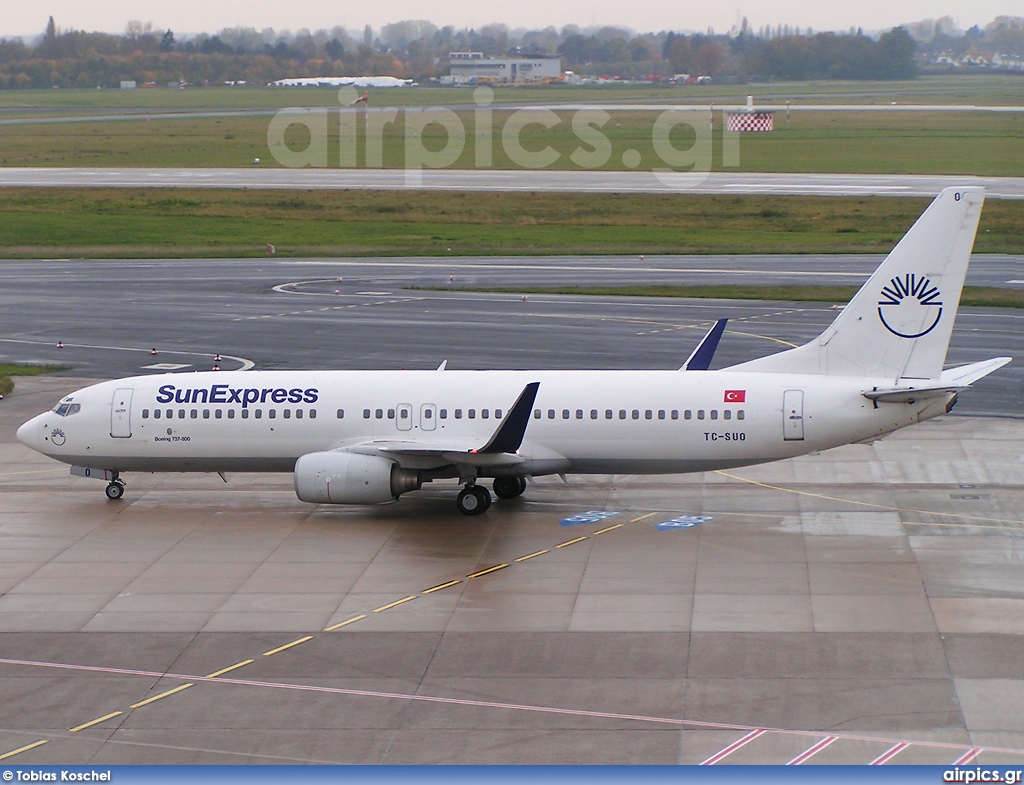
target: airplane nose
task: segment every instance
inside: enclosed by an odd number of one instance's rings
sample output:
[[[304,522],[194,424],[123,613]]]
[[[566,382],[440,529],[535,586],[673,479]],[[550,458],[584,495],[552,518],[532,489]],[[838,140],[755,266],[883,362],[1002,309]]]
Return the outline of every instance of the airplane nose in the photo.
[[[39,430],[36,417],[21,425],[17,431],[16,435],[19,441],[31,448],[37,450],[39,449]]]

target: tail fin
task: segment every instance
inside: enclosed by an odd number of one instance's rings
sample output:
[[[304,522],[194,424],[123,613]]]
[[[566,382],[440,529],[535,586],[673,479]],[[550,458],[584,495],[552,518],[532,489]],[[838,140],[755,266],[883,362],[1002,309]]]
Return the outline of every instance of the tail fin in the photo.
[[[895,247],[827,330],[809,344],[729,368],[735,370],[917,379],[937,379],[942,371],[984,200],[983,187],[956,187],[944,189]]]

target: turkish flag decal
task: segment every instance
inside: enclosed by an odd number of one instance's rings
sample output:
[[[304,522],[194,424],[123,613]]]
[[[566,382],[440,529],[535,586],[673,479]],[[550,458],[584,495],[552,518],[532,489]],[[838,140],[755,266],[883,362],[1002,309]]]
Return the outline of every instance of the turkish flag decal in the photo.
[[[724,403],[745,403],[745,390],[725,390],[724,395]]]

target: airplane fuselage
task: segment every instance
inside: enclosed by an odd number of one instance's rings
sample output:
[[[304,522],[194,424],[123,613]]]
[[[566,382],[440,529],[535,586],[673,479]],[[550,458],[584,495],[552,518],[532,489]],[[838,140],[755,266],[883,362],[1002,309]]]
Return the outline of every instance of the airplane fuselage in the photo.
[[[365,443],[410,441],[424,447],[454,443],[483,444],[515,401],[510,393],[533,381],[540,384],[516,466],[479,466],[480,477],[512,472],[526,476],[559,473],[682,473],[740,466],[782,459],[876,437],[945,412],[949,397],[909,403],[875,404],[861,394],[893,380],[745,372],[615,371],[265,371],[140,376],[93,385],[63,399],[81,408],[67,417],[51,411],[25,423],[18,437],[48,456],[72,465],[110,471],[290,472],[301,455]],[[427,471],[448,463],[443,457],[411,456],[403,464]]]

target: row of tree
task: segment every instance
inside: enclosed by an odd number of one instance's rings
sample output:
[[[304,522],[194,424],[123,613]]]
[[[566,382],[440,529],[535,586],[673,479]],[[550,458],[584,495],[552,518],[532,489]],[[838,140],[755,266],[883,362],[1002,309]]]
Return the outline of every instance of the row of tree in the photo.
[[[854,30],[847,33],[815,33],[787,27],[750,29],[745,21],[729,34],[701,33],[685,35],[667,31],[641,34],[617,27],[582,29],[576,26],[514,32],[504,25],[488,25],[478,29],[439,28],[427,21],[412,20],[386,25],[377,32],[368,26],[358,35],[338,26],[330,30],[289,32],[235,28],[180,41],[171,30],[157,30],[150,25],[131,21],[122,35],[59,29],[51,17],[43,35],[32,43],[17,39],[0,40],[0,88],[20,88],[117,86],[121,80],[161,84],[182,81],[192,84],[215,84],[227,81],[267,82],[286,77],[385,74],[422,81],[448,73],[448,53],[455,51],[479,51],[488,56],[559,54],[564,68],[583,74],[641,77],[693,73],[729,80],[834,78],[839,79],[881,79],[914,77],[917,67],[914,53],[937,42],[944,45],[953,33],[940,21],[911,25],[914,35],[900,26],[875,38]],[[963,33],[975,42],[988,35],[1007,37],[1005,23],[995,29]],[[927,40],[920,35],[925,26],[933,32]]]
[[[920,54],[926,59],[943,54],[955,57],[973,53],[996,54],[1024,57],[1024,18],[1003,16],[998,17],[983,28],[977,25],[965,30],[960,29],[953,18],[948,16],[937,19],[928,19],[906,25],[907,30],[917,43]]]

